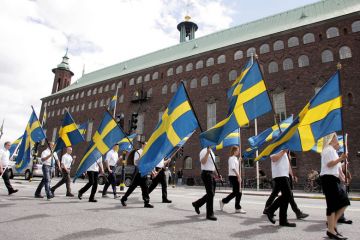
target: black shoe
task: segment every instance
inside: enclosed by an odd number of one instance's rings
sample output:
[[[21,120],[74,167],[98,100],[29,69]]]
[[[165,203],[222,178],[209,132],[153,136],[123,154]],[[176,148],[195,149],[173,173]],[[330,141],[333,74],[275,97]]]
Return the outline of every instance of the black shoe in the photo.
[[[18,189],[14,189],[10,191],[9,191],[8,195],[10,195],[19,191]]]
[[[214,216],[207,216],[206,219],[214,221],[217,221],[217,218]]]
[[[116,194],[114,194],[114,199],[116,199],[120,197]]]
[[[340,218],[338,221],[338,223],[348,224],[352,224],[354,222],[352,220],[348,220],[344,218]]]
[[[172,203],[172,201],[167,199],[166,199],[161,202],[163,203]]]
[[[35,194],[34,198],[35,197],[36,198],[41,198],[41,199],[45,197],[43,195]]]
[[[288,227],[296,227],[296,224],[295,223],[285,222],[286,223],[282,223],[278,224],[281,226]]]
[[[263,214],[266,215],[267,215],[268,211],[268,209],[266,207],[263,211]]]
[[[127,206],[126,202],[122,197],[120,201],[122,205],[122,206],[126,207]]]
[[[304,213],[300,211],[301,212],[296,213],[297,220],[298,219],[304,219],[310,215],[305,213]]]
[[[332,232],[327,231],[326,233],[329,238],[332,239],[344,240],[348,238],[345,237],[336,235],[331,233]]]
[[[196,206],[194,202],[193,201],[192,205],[195,209],[195,212],[198,214],[200,214],[200,210],[199,207]]]
[[[82,192],[81,194],[79,190],[78,195],[78,197],[81,201],[82,199]]]
[[[55,196],[54,192],[55,190],[54,189],[50,189],[52,195]]]
[[[267,211],[266,214],[268,218],[271,223],[275,224],[276,222],[274,218],[274,214]]]
[[[66,196],[69,197],[73,197],[75,196],[71,193],[67,193]]]
[[[144,208],[154,208],[154,206],[149,203],[145,203],[144,206]]]
[[[106,194],[102,194],[102,198],[108,198],[108,195]]]
[[[89,199],[89,202],[97,202],[97,200],[95,199]]]

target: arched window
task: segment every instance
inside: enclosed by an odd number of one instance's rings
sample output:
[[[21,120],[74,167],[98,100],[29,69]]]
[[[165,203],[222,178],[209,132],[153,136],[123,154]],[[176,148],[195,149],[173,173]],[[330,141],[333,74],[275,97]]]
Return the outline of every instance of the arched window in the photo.
[[[89,102],[88,107],[88,109],[91,109],[92,107],[92,102]]]
[[[283,70],[286,70],[284,71],[288,70],[293,69],[293,62],[291,58],[286,58],[283,62]]]
[[[167,89],[168,89],[167,85],[164,85],[162,88],[162,94],[167,94]]]
[[[111,86],[111,90],[115,90],[116,84],[114,82]]]
[[[205,76],[201,78],[201,86],[207,86],[208,84],[208,78],[209,77]]]
[[[92,92],[93,95],[97,94],[97,89],[95,87],[93,90],[93,94]]]
[[[91,96],[91,90],[88,90],[87,95],[87,96]]]
[[[129,82],[130,87],[132,85],[134,85],[135,79],[133,78],[131,78]]]
[[[253,54],[253,57],[256,53],[256,49],[253,47],[252,47],[248,49],[247,52],[247,57],[251,57]]]
[[[97,99],[94,103],[94,108],[97,108],[98,106],[98,101]]]
[[[174,82],[171,86],[171,93],[172,93],[176,92],[177,88],[177,84],[175,83]]]
[[[321,55],[322,59],[322,62],[325,63],[334,61],[333,55],[332,51],[328,50],[324,50]]]
[[[65,101],[65,97],[62,97],[61,102],[62,103]],[[90,92],[90,96],[91,94],[91,90],[89,90]]]
[[[315,37],[313,33],[306,33],[303,37],[303,44],[308,44],[314,42],[315,42]]]
[[[301,55],[300,57],[299,55],[298,62],[298,66],[300,67],[304,67],[309,66],[309,59],[307,55]]]
[[[268,67],[268,71],[269,73],[273,73],[278,72],[278,66],[277,62],[273,61],[269,63]]]
[[[172,76],[173,74],[173,68],[169,68],[167,71],[167,76]]]
[[[104,105],[104,100],[102,99],[101,98],[100,105],[98,106],[103,107]]]
[[[109,85],[106,85],[104,91],[105,92],[109,91]]]
[[[236,70],[231,70],[229,73],[229,81],[234,81],[237,77],[238,74]]]
[[[191,80],[190,84],[190,88],[197,88],[197,79],[195,78]]]
[[[281,93],[273,94],[273,98],[274,110],[276,115],[276,119],[282,121],[286,119],[286,108],[285,97],[285,93],[283,92],[279,92]]]
[[[76,112],[80,111],[79,110],[79,105],[77,105],[76,108]]]
[[[146,94],[147,97],[151,97],[153,92],[153,90],[151,87],[147,92],[147,96]]]
[[[284,42],[281,40],[276,40],[278,41],[274,42],[273,47],[274,51],[278,51],[279,50],[284,49]]]
[[[347,46],[342,46],[339,50],[339,55],[340,59],[344,59],[353,57],[352,56],[352,53],[350,48]]]
[[[152,76],[152,80],[157,80],[159,76],[159,73],[158,72],[154,72]]]
[[[183,72],[183,66],[181,65],[177,67],[176,70],[176,74],[179,74]]]
[[[121,81],[117,84],[117,88],[122,88],[122,81]]]
[[[243,51],[241,50],[239,50],[235,52],[234,55],[234,60],[238,60],[243,58]]]
[[[190,71],[193,70],[193,63],[188,63],[186,66],[186,71]]]
[[[61,112],[61,109],[58,109],[57,114],[57,116],[59,116]]]
[[[191,157],[187,156],[186,158],[185,156],[184,163],[184,169],[190,169],[194,168],[192,166],[193,161]]]
[[[206,62],[206,67],[208,67],[214,65],[214,58],[210,57],[212,58],[208,58]]]
[[[213,75],[212,78],[212,84],[216,84],[220,83],[220,75],[217,73]]]
[[[360,20],[353,22],[351,26],[352,30],[352,32],[359,32],[360,30]]]
[[[142,76],[139,76],[136,81],[137,85],[138,84],[142,83]]]
[[[101,85],[98,90],[98,92],[99,94],[103,92],[103,87]]]
[[[288,46],[289,48],[294,47],[299,45],[299,38],[297,37],[292,37],[288,39]]]
[[[86,103],[82,104],[81,109],[81,111],[84,111],[85,109],[85,104]]]
[[[262,44],[260,47],[259,52],[260,50],[260,54],[262,54],[270,52],[270,48],[269,44]]]
[[[66,96],[66,97],[65,101],[68,102],[69,100],[69,96]]]
[[[110,100],[110,99],[109,97],[106,101],[106,105],[109,106]]]
[[[217,64],[222,64],[226,62],[226,56],[224,55],[220,55],[217,59]]]
[[[336,27],[332,27],[328,29],[327,28],[326,34],[327,38],[333,38],[339,36],[339,29]]]
[[[124,94],[121,94],[120,98],[119,96],[119,103],[123,103],[124,101]]]
[[[79,93],[76,93],[75,98],[76,99],[80,98],[79,97]],[[56,101],[56,104],[58,104],[58,98]]]
[[[203,68],[203,60],[198,60],[200,61],[197,61],[196,65],[196,69],[200,69]]]
[[[80,98],[83,98],[84,96],[84,91],[82,91],[80,95]]]
[[[144,82],[146,82],[150,81],[150,74],[146,74],[144,78]]]

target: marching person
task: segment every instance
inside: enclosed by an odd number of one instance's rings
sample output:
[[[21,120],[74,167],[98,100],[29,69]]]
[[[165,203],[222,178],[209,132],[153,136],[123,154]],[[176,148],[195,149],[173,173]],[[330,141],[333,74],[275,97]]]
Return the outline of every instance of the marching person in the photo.
[[[9,150],[11,146],[11,143],[8,141],[7,140],[4,144],[4,149],[0,149],[0,175],[1,175],[3,179],[9,195],[10,195],[19,191],[18,190],[13,188],[10,182],[9,171],[8,167],[9,169],[10,154]]]
[[[45,197],[41,195],[42,188],[45,186],[45,190],[48,201],[49,200],[54,197],[50,189],[51,177],[52,167],[53,169],[56,163],[60,168],[59,160],[56,152],[54,152],[54,143],[50,141],[49,146],[49,147],[42,152],[41,156],[43,177],[37,188],[35,192],[35,198],[41,198]]]
[[[104,160],[106,172],[108,173],[108,181],[105,182],[104,187],[102,193],[102,197],[107,197],[107,190],[111,183],[114,197],[115,200],[118,197],[116,191],[116,176],[115,172],[116,166],[121,159],[121,156],[119,159],[118,152],[118,144],[115,144],[113,147],[106,155],[105,162]]]
[[[351,205],[345,190],[341,185],[341,181],[346,179],[339,179],[343,177],[341,165],[341,161],[345,161],[346,165],[347,154],[343,153],[339,158],[337,151],[340,147],[337,137],[336,133],[332,133],[324,137],[324,142],[323,149],[321,155],[321,169],[320,176],[324,195],[325,195],[327,207],[326,211],[327,221],[327,226],[328,224],[326,235],[331,239],[347,239],[337,232],[337,222],[344,212],[347,206]]]
[[[162,202],[165,203],[171,203],[172,201],[167,198],[167,178],[165,172],[165,166],[172,160],[170,159],[165,159],[167,160],[162,159],[158,165],[156,166],[153,177],[152,182],[149,188],[149,194],[155,189],[159,182],[161,183],[162,189]]]
[[[102,173],[103,175],[103,170],[102,157],[100,157],[97,161],[90,166],[87,171],[88,179],[88,183],[82,188],[78,191],[78,197],[81,201],[82,199],[82,195],[91,187],[92,187],[89,199],[89,202],[97,202],[96,198],[95,200],[95,195],[97,190],[98,184],[98,180],[99,170],[101,175]]]
[[[232,186],[232,193],[231,193],[226,197],[220,200],[220,209],[223,210],[224,204],[225,204],[229,203],[235,196],[235,212],[245,214],[246,212],[240,205],[241,198],[242,194],[242,192],[240,188],[241,184],[241,176],[239,170],[239,161],[238,157],[240,153],[239,148],[238,146],[232,146],[230,152],[230,156],[228,162],[228,172],[229,180]]]
[[[213,206],[216,184],[214,176],[215,166],[213,160],[215,156],[212,150],[208,147],[209,148],[203,148],[200,152],[199,156],[201,164],[201,177],[205,185],[206,193],[203,197],[192,203],[193,208],[194,206],[196,214],[200,214],[200,209],[206,202],[206,219],[214,221],[218,220],[214,215]]]
[[[141,173],[139,171],[138,167],[138,162],[143,152],[143,150],[146,144],[146,142],[141,142],[141,149],[135,150],[134,150],[130,153],[128,158],[129,162],[129,164],[133,164],[135,167],[135,171],[133,179],[131,184],[124,196],[120,200],[123,207],[127,206],[126,202],[128,198],[135,189],[139,186],[141,187],[143,202],[144,200],[144,207],[147,208],[153,208],[154,206],[149,203],[150,201],[147,184],[146,185],[147,180],[147,176],[141,177]]]
[[[280,196],[266,208],[266,212],[264,213],[268,216],[269,221],[275,224],[274,215],[275,211],[280,208],[279,218],[280,222],[279,221],[280,226],[291,227],[296,227],[296,224],[288,222],[287,215],[287,211],[290,200],[292,195],[291,191],[289,175],[290,173],[290,165],[288,155],[288,150],[282,150],[277,153],[270,156],[271,160],[272,176],[276,189],[281,192],[281,196]]]
[[[71,166],[73,163],[76,157],[74,155],[74,160],[72,156],[71,157],[72,149],[71,147],[67,147],[66,150],[66,154],[63,155],[61,161],[62,178],[56,185],[51,188],[51,193],[54,195],[55,190],[59,187],[65,183],[66,183],[66,188],[67,190],[66,195],[67,197],[71,197],[75,196],[71,193],[71,181],[70,174]]]

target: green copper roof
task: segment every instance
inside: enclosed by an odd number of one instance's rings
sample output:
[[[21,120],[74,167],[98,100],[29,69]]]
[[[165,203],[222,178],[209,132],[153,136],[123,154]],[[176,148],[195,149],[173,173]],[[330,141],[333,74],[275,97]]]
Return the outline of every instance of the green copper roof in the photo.
[[[84,75],[68,87],[54,94],[54,95],[109,79],[121,76],[144,69],[173,61],[227,46],[276,33],[337,17],[360,11],[360,0],[324,0],[319,2],[301,7],[268,17],[224,30],[185,42],[148,54],[104,68]]]

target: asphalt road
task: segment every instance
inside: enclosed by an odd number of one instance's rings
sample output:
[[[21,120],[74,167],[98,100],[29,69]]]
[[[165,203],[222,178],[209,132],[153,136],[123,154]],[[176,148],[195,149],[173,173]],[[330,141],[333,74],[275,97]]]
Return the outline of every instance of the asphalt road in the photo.
[[[156,207],[152,209],[144,209],[139,188],[130,197],[126,208],[122,207],[118,199],[108,198],[101,198],[101,193],[97,194],[98,203],[91,203],[87,201],[89,192],[85,194],[83,200],[65,197],[65,185],[57,190],[55,198],[50,201],[32,198],[38,183],[38,179],[32,182],[20,180],[12,180],[13,185],[21,191],[12,196],[8,196],[2,180],[0,184],[0,239],[22,240],[43,239],[133,239],[179,239],[183,240],[192,239],[285,239],[326,239],[325,212],[325,200],[297,198],[296,200],[301,209],[311,215],[305,220],[297,220],[289,207],[289,220],[297,224],[296,228],[279,227],[278,224],[272,225],[262,213],[267,196],[244,195],[241,202],[242,207],[246,210],[248,214],[234,214],[234,200],[226,205],[223,212],[219,210],[219,200],[226,195],[222,193],[216,193],[214,206],[215,214],[218,218],[216,222],[205,220],[205,205],[201,210],[201,214],[197,215],[190,203],[202,196],[206,191],[200,188],[169,187],[168,194],[169,198],[174,202],[170,204],[161,203],[161,189],[156,189],[151,195],[151,203]],[[360,202],[354,200],[346,213],[346,217],[355,221],[352,225],[339,225],[337,229],[350,239],[359,239]],[[72,186],[74,195],[84,185],[85,181],[80,180]]]

